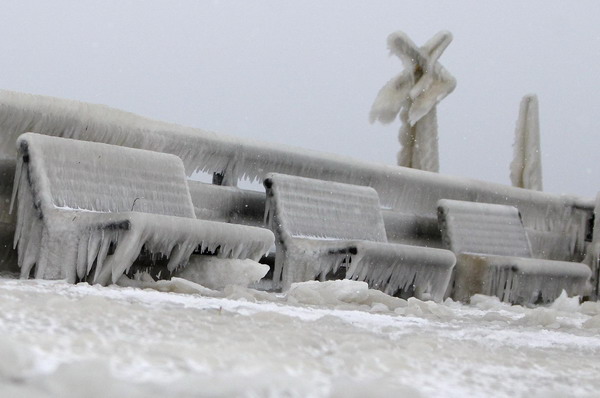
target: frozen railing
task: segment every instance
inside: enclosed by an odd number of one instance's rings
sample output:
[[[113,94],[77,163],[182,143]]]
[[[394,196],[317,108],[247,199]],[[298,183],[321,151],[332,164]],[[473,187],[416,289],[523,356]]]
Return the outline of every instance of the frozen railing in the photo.
[[[455,261],[454,255],[447,250],[388,243],[376,191],[372,188],[279,174],[269,174],[265,180],[267,199],[265,218],[276,237],[276,258],[273,278],[275,282],[281,281],[284,288],[289,287],[291,283],[335,276],[368,282],[371,287],[379,289],[389,294],[430,294],[434,300],[441,300],[447,287]]]
[[[589,295],[591,271],[590,267],[582,263],[536,259],[532,258],[529,242],[517,209],[511,206],[450,200],[440,200],[438,204],[439,220],[445,246],[458,255],[454,278],[453,295],[455,299],[466,301],[475,294],[495,295],[504,301],[515,303],[524,303],[549,302],[555,300],[564,289],[569,295]]]
[[[383,206],[394,212],[385,218],[389,239],[396,242],[407,242],[433,246],[441,245],[440,235],[436,230],[436,202],[443,198],[518,206],[523,217],[523,222],[530,238],[534,257],[562,260],[581,260],[591,239],[593,201],[569,196],[561,196],[515,188],[498,184],[440,175],[401,167],[378,165],[334,155],[269,143],[248,140],[152,120],[103,106],[0,90],[0,149],[5,157],[15,158],[14,143],[19,134],[29,131],[170,153],[179,156],[184,163],[189,176],[195,171],[216,172],[223,174],[225,185],[235,185],[240,178],[257,179],[262,180],[269,171],[374,187],[378,193]]]
[[[167,270],[171,272],[186,265],[193,251],[208,251],[220,257],[258,260],[273,245],[274,235],[266,229],[196,219],[181,159],[173,155],[98,143],[94,143],[27,133],[18,138],[19,155],[13,197],[18,199],[17,224],[14,243],[18,246],[18,259],[22,277],[27,278],[34,266],[36,278],[50,279],[83,280],[105,284],[116,281],[134,262],[143,250],[152,256],[168,258]]]

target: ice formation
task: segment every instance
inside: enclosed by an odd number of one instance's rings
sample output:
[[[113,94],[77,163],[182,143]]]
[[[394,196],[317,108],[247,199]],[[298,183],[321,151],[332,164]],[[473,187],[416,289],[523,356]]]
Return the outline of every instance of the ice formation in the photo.
[[[231,184],[241,178],[262,179],[269,171],[373,187],[376,191],[384,207],[383,214],[388,241],[434,247],[441,247],[441,236],[437,227],[436,207],[439,199],[452,199],[510,205],[518,208],[531,243],[534,257],[558,260],[582,261],[593,235],[591,230],[594,202],[584,198],[557,195],[520,189],[498,184],[436,174],[407,168],[374,164],[335,155],[222,135],[152,120],[103,106],[47,97],[0,91],[0,150],[6,158],[7,169],[2,178],[3,191],[10,192],[12,177],[11,159],[15,159],[14,143],[19,134],[29,131],[176,154],[183,160],[188,176],[198,169],[208,172],[223,172]],[[221,202],[228,208],[204,207],[202,192],[191,197],[199,217],[221,217],[232,222],[257,224],[260,198],[255,196],[244,198],[244,192],[233,188],[227,191],[228,199]],[[10,197],[5,193],[4,201],[0,201],[0,218],[6,237],[14,231],[14,221],[5,203]],[[248,209],[243,206],[246,199],[250,200]]]
[[[192,294],[201,295],[205,297],[222,297],[223,295],[221,291],[213,290],[187,279],[174,276],[167,280],[163,279],[154,280],[153,276],[146,272],[137,272],[133,274],[131,278],[124,274],[117,280],[116,285],[123,287],[129,287],[141,289],[152,289],[160,292],[184,294]]]
[[[590,267],[581,263],[545,260],[532,258],[529,242],[517,209],[511,206],[448,200],[439,200],[438,205],[440,227],[446,246],[458,255],[455,273],[454,297],[465,302],[473,295],[479,293],[496,296],[507,302],[516,303],[524,303],[549,302],[555,300],[564,289],[569,295],[589,295]]]
[[[228,285],[234,285],[246,287],[253,283],[257,282],[265,276],[269,270],[269,266],[249,259],[225,259],[212,256],[192,256],[187,266],[174,274],[175,276],[189,280],[211,289],[219,290],[224,288]]]
[[[400,74],[388,82],[379,92],[371,109],[370,118],[371,122],[378,120],[383,123],[391,123],[399,114],[402,125],[399,135],[401,149],[398,155],[398,165],[435,172],[439,171],[439,162],[436,105],[455,89],[456,81],[437,60],[452,40],[451,32],[443,31],[437,34],[422,47],[418,48],[404,32],[393,32],[388,38],[388,46],[391,52],[401,59],[406,69]]]
[[[22,277],[28,277],[35,264],[35,278],[54,279],[65,279],[72,282],[85,279],[104,284],[117,281],[129,268],[143,250],[157,258],[168,257],[167,270],[171,272],[187,263],[190,256],[194,251],[217,253],[220,257],[258,260],[273,245],[273,234],[265,229],[196,219],[181,160],[173,155],[89,142],[58,138],[29,133],[21,136],[17,142],[20,152],[13,197],[18,196],[17,226],[15,236]]]
[[[262,179],[269,171],[369,186],[376,189],[383,205],[408,215],[428,216],[435,220],[435,204],[438,199],[445,198],[512,204],[519,207],[527,226],[542,231],[550,231],[566,227],[567,222],[580,223],[579,217],[572,214],[562,214],[565,208],[573,214],[579,209],[589,213],[593,208],[593,203],[577,198],[523,191],[497,184],[422,172],[418,170],[373,164],[329,154],[264,142],[258,142],[152,120],[103,106],[55,98],[0,91],[0,148],[5,158],[16,158],[14,143],[20,134],[29,131],[175,154],[183,160],[188,175],[197,170],[209,172],[236,171],[236,178]],[[569,235],[573,232],[562,231]]]
[[[447,286],[455,260],[451,252],[444,250],[388,243],[376,191],[371,188],[278,174],[270,174],[265,181],[267,191],[266,222],[276,235],[276,259],[273,279],[277,282],[280,278],[285,289],[295,282],[312,280],[318,277],[324,279],[331,274],[336,274],[342,266],[345,270],[344,277],[368,282],[370,286],[382,290],[388,294],[405,293],[420,295],[427,293],[437,300],[442,298]]]
[[[521,304],[535,304],[553,302],[564,290],[570,296],[589,296],[591,270],[584,264],[559,261],[544,260],[520,257],[471,254],[457,254],[456,275],[453,297],[458,300],[467,302],[475,294],[482,294],[499,297],[502,301]]]
[[[523,188],[541,191],[543,189],[540,139],[539,116],[539,109],[537,96],[533,95],[527,95],[521,100],[520,110],[515,133],[514,151],[513,160],[510,167],[510,176],[513,186]]]
[[[288,291],[286,292],[285,299],[287,303],[317,305],[324,307],[355,309],[360,308],[359,306],[363,306],[374,312],[378,312],[393,311],[399,308],[403,308],[408,306],[408,302],[404,299],[388,295],[378,290],[369,288],[367,282],[349,280],[314,281],[310,281],[293,283]]]

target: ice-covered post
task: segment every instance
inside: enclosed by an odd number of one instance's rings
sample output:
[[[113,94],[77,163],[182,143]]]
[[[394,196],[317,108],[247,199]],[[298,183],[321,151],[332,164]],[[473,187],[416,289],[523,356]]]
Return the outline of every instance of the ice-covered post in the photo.
[[[523,188],[540,191],[543,189],[542,182],[542,174],[539,119],[538,100],[536,96],[531,94],[523,97],[521,102],[519,116],[516,124],[513,158],[510,167],[510,176],[513,186]]]
[[[594,223],[593,221],[592,237],[592,241],[588,246],[584,263],[588,264],[592,270],[592,275],[591,282],[592,286],[591,299],[596,301],[600,299],[600,191],[596,197],[596,203],[593,216]]]
[[[377,95],[370,113],[371,124],[377,120],[384,124],[390,123],[399,115],[402,125],[398,136],[401,146],[397,159],[397,165],[435,172],[439,171],[439,162],[436,105],[455,89],[456,81],[437,60],[452,40],[452,33],[441,30],[422,47],[418,48],[404,32],[393,32],[388,38],[388,46],[391,53],[399,57],[405,67],[404,71],[384,85]]]

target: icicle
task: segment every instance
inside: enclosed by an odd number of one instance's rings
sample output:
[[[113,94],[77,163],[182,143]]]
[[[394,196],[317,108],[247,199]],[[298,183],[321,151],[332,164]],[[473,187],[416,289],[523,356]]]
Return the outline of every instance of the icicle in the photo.
[[[96,268],[94,278],[95,280],[99,276],[101,272],[104,265],[104,261],[107,255],[110,244],[110,240],[105,236],[105,232],[103,229],[100,236],[100,245],[96,259]]]
[[[13,214],[12,213],[20,184],[21,184],[21,177],[23,173],[24,164],[22,157],[17,158],[17,164],[16,166],[12,192],[9,211],[9,214]]]
[[[87,253],[88,243],[89,239],[87,235],[83,235],[78,238],[77,261],[76,266],[77,272],[77,276],[79,280],[83,280],[88,273],[87,266]]]
[[[182,263],[186,262],[194,248],[187,242],[183,242],[185,243],[177,244],[174,248],[170,255],[170,259],[167,265],[167,269],[171,272],[173,272],[182,265],[185,265]]]
[[[90,232],[88,243],[87,256],[87,266],[86,275],[89,275],[99,252],[102,235],[102,230],[96,230]],[[96,268],[96,274],[99,272]]]
[[[36,266],[34,275],[36,279],[43,279],[45,274],[49,254],[47,250],[41,250],[40,248],[38,257],[36,260]],[[47,230],[43,230],[41,234],[40,247],[46,247],[50,240]],[[20,276],[23,277],[23,268]]]

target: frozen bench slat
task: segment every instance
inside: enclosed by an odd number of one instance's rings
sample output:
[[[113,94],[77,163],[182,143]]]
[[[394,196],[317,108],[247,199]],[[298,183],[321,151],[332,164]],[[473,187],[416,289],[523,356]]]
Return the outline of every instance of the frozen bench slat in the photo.
[[[554,301],[564,289],[570,295],[585,295],[589,287],[590,269],[586,264],[532,258],[530,245],[518,211],[515,207],[502,205],[451,200],[444,199],[438,202],[439,223],[445,245],[457,255],[454,282],[454,298],[467,302],[473,294],[495,295],[504,301],[523,304]]]
[[[185,182],[183,165],[175,156],[141,150],[133,151],[124,148],[103,144],[61,139],[45,136],[24,135],[18,142],[26,146],[30,157],[34,159],[30,166],[36,168],[34,174],[46,177],[38,183],[43,184],[40,198],[46,206],[66,207],[74,209],[78,208],[102,212],[121,212],[134,210],[139,212],[194,218],[193,207],[188,188]]]
[[[15,193],[18,197],[17,229],[15,236],[22,277],[27,277],[35,264],[35,278],[76,280],[85,278],[103,284],[116,281],[125,270],[129,268],[144,246],[148,252],[169,258],[169,271],[185,265],[193,251],[199,248],[215,252],[224,257],[258,259],[269,249],[274,239],[272,233],[266,229],[206,221],[196,219],[182,163],[177,156],[98,143],[86,142],[27,133],[18,139],[20,158],[15,179]],[[109,249],[114,249],[114,254],[109,254]]]
[[[295,282],[324,278],[331,273],[336,273],[341,265],[347,268],[345,278],[367,281],[371,286],[392,294],[415,290],[415,294],[428,293],[435,299],[441,299],[448,283],[455,260],[454,255],[446,250],[387,243],[386,235],[377,194],[372,188],[271,173],[264,182],[267,192],[266,219],[276,236],[276,256],[274,280],[281,280],[285,289]]]

